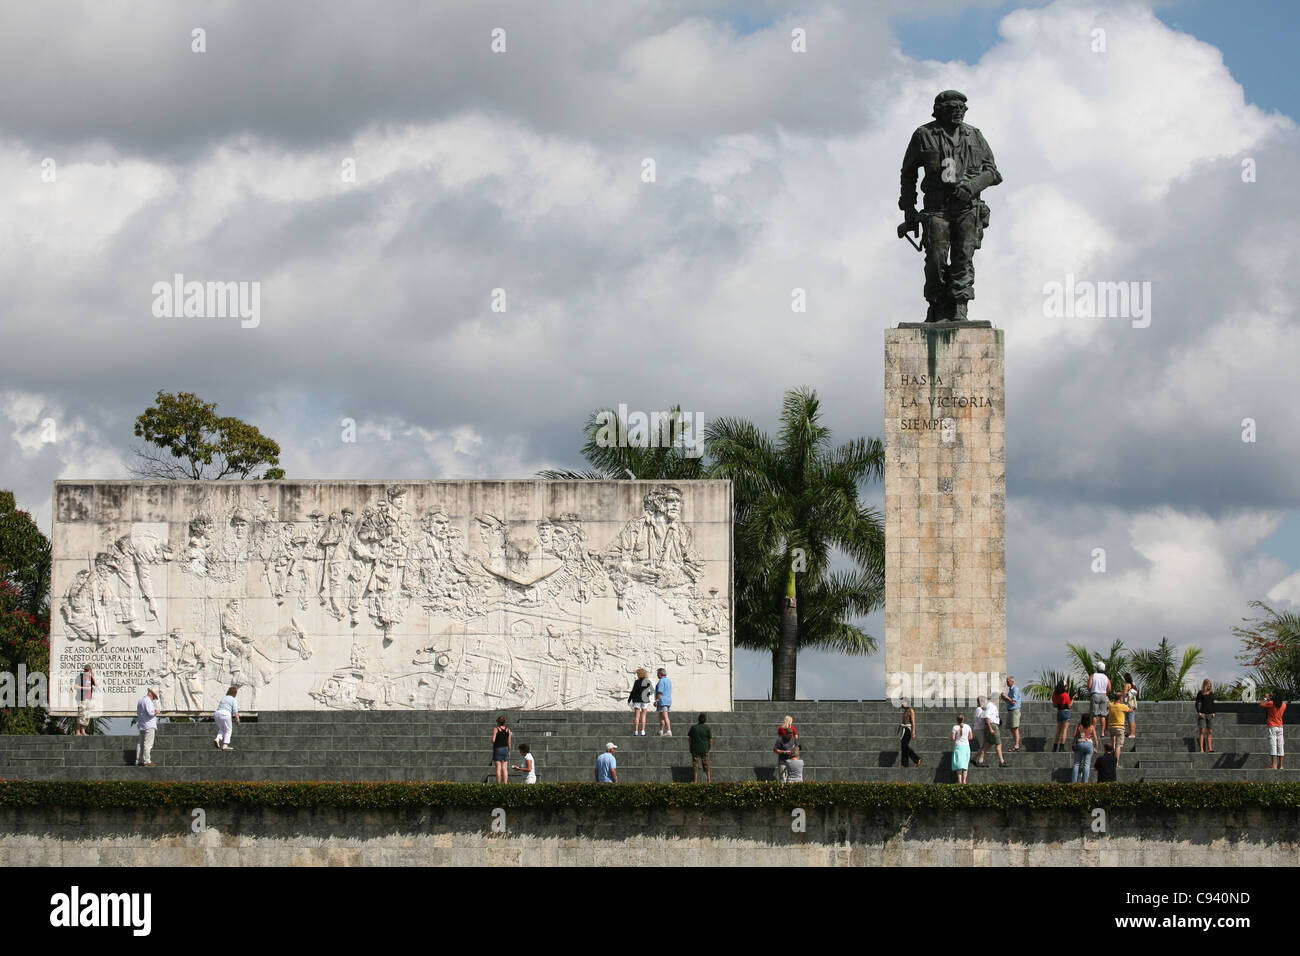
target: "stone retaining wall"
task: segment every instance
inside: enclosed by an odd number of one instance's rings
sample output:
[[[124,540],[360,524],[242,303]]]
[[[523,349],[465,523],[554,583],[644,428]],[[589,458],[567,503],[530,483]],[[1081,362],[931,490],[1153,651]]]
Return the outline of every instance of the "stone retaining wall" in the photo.
[[[459,809],[285,810],[216,807],[204,813],[205,830],[194,812],[167,808],[145,811],[40,808],[0,809],[0,866],[257,866],[261,865],[726,866],[1113,866],[1292,866],[1300,845],[1300,820],[1292,810],[1251,808],[1237,811],[1107,811],[1104,834],[1093,832],[1094,817],[1073,811],[1008,811],[931,813],[862,809],[809,809],[804,832],[794,832],[791,811],[769,808],[738,811],[659,810],[505,810],[495,818],[505,832],[495,832],[492,811]]]

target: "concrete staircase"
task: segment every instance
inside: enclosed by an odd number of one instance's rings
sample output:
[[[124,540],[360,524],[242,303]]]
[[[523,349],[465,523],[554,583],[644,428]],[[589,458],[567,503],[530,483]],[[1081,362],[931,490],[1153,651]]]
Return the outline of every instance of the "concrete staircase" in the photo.
[[[496,712],[267,712],[236,727],[232,753],[214,749],[212,722],[161,724],[153,752],[154,768],[133,767],[135,737],[0,736],[0,778],[59,780],[481,781],[490,777],[490,735]],[[714,781],[772,780],[774,776],[776,727],[787,712],[795,717],[806,762],[806,779],[816,781],[950,782],[952,708],[917,709],[919,739],[912,745],[924,758],[921,769],[898,768],[898,712],[887,701],[833,701],[781,703],[738,701],[733,712],[708,715],[714,735],[713,772]],[[616,742],[620,782],[690,782],[691,766],[686,733],[698,714],[679,708],[673,714],[674,737],[658,737],[656,714],[648,714],[648,737],[632,737],[632,712],[523,711],[509,714],[515,744],[531,745],[542,782],[592,781],[595,759],[607,741]],[[1147,703],[1140,705],[1137,741],[1125,741],[1120,781],[1268,781],[1300,779],[1299,769],[1270,772],[1263,712],[1254,704],[1219,704],[1212,754],[1196,754],[1196,718],[1192,702]],[[1010,753],[1010,733],[1003,734],[1009,768],[998,767],[991,751],[985,769],[972,766],[969,782],[1069,782],[1071,754],[1051,752],[1056,713],[1049,703],[1027,701],[1022,722],[1022,752]],[[1300,738],[1287,727],[1287,748],[1300,768]]]

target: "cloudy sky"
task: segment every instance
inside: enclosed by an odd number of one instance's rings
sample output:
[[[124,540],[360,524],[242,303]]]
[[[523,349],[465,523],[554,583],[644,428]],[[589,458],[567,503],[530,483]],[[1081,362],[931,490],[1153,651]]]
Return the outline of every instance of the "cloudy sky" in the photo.
[[[883,330],[922,317],[920,256],[894,237],[901,153],[940,89],[962,89],[1006,181],[985,195],[993,209],[970,313],[1006,330],[1008,638],[1013,673],[1063,664],[1065,642],[1200,645],[1216,682],[1237,675],[1230,629],[1253,599],[1300,606],[1300,439],[1291,405],[1300,346],[1299,136],[1293,119],[1295,7],[1286,1],[1249,3],[707,2],[703,0],[621,0],[617,3],[450,2],[121,4],[51,2],[0,9],[0,479],[48,530],[53,479],[128,476],[133,421],[160,389],[193,391],[276,438],[290,478],[527,478],[543,467],[580,467],[581,423],[598,406],[669,407],[774,426],[786,388],[816,387],[838,439],[883,434]],[[155,317],[153,285],[180,273],[188,279],[261,283],[260,321]],[[1045,316],[1044,285],[1067,281],[1150,282],[1150,321]],[[883,697],[883,653],[864,659],[801,657],[801,697]],[[740,654],[737,696],[766,696],[770,671],[762,655]],[[791,289],[806,289],[807,313],[791,313]],[[344,418],[356,421],[357,442],[342,442]],[[1093,572],[1093,549],[1106,549],[1106,572]],[[883,614],[865,621],[883,639]]]

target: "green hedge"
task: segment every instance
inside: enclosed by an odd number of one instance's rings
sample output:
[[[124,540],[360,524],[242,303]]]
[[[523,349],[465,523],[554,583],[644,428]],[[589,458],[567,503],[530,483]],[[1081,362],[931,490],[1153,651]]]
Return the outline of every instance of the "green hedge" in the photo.
[[[575,808],[733,810],[767,807],[814,809],[828,807],[942,812],[956,810],[1089,810],[1094,807],[1166,810],[1230,810],[1248,807],[1300,809],[1300,783],[1207,783],[1025,784],[949,785],[873,783],[807,783],[788,786],[772,783],[676,784],[631,784],[559,783],[528,786],[466,783],[347,783],[132,782],[0,780],[0,808],[60,807],[78,809],[135,809],[239,806],[284,809],[375,809],[432,807],[478,809],[501,807],[562,810]]]

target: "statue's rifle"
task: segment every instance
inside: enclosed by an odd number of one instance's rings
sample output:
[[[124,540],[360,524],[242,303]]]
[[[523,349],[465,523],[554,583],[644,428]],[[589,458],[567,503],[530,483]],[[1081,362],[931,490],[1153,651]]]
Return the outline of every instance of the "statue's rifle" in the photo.
[[[921,224],[921,215],[913,211],[905,216],[904,222],[897,226],[897,238],[906,238],[911,245],[919,252],[923,252],[922,245],[911,238],[913,234],[919,236]]]

